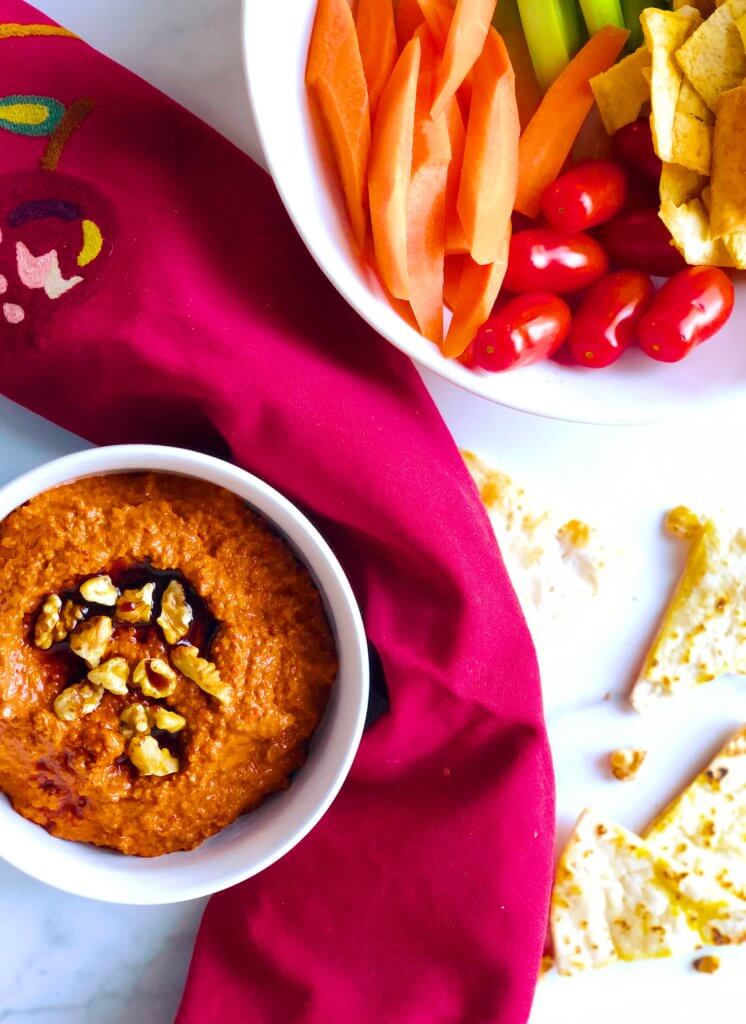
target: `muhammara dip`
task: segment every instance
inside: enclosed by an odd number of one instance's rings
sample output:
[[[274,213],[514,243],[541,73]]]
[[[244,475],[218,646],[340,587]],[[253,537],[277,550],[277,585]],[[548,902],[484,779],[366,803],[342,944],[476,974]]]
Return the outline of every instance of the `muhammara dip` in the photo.
[[[318,591],[287,545],[233,494],[195,479],[163,474],[121,474],[86,479],[41,494],[0,523],[0,784],[18,812],[55,835],[147,857],[192,848],[289,783],[290,774],[304,761],[307,742],[322,715],[337,668],[334,645]]]

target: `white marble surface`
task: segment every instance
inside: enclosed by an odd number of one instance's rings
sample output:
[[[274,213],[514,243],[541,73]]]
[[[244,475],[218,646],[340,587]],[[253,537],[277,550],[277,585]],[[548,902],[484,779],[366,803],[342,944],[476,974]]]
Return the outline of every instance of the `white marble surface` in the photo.
[[[686,500],[698,507],[745,507],[740,453],[746,417],[679,424],[656,429],[581,427],[538,419],[492,407],[428,376],[427,381],[458,442],[477,451],[511,473],[554,509],[586,518],[600,528],[610,546],[612,568],[592,616],[569,634],[560,672],[546,659],[545,696],[557,771],[560,837],[586,803],[634,828],[639,827],[712,752],[730,728],[746,718],[746,684],[719,683],[649,722],[626,711],[623,696],[683,554],[659,532],[662,510]],[[0,863],[0,1024],[130,1024],[168,1024],[177,1005],[201,908],[201,902],[167,908],[123,908],[88,902],[48,889]],[[163,5],[142,0],[41,0],[40,7],[204,117],[255,157],[259,150],[244,97],[239,48],[239,0],[187,0]],[[660,1021],[662,1015],[683,1024],[733,1011],[743,993],[744,952],[733,951],[713,978],[693,973],[688,960],[622,966],[572,981],[550,975],[539,987],[532,1024],[582,1024]],[[0,399],[0,480],[84,443]],[[602,762],[609,750],[630,741],[652,752],[638,782],[626,786],[607,779]]]

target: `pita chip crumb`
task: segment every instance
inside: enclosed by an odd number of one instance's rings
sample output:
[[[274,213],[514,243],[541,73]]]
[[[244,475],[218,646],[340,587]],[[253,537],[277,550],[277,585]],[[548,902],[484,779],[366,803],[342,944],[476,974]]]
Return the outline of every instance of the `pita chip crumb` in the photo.
[[[698,958],[693,961],[693,968],[700,973],[711,974],[716,973],[720,966],[720,960],[717,956],[711,955],[707,955]]]

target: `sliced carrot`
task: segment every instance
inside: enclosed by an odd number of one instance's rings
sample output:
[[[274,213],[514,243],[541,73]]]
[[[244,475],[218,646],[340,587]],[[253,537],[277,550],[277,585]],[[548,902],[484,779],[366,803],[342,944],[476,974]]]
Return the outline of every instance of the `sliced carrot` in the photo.
[[[443,295],[444,303],[449,309],[453,310],[456,306],[462,273],[465,261],[467,257],[461,254],[447,254],[445,258],[444,271],[444,280]]]
[[[525,35],[523,29],[516,0],[499,0],[493,19],[493,26],[501,35],[507,48],[516,78],[516,96],[521,126],[525,127],[541,102],[542,92],[534,69]]]
[[[472,259],[479,264],[492,264],[503,249],[505,236],[510,231],[510,223],[518,182],[518,150],[520,127],[515,91],[515,79],[506,48],[499,34],[491,27],[482,52],[474,68],[473,85],[457,204],[458,213],[467,238]]]
[[[496,261],[488,265],[477,264],[468,256],[463,257],[464,262],[457,295],[453,309],[453,315],[443,347],[444,354],[449,357],[458,357],[466,350],[475,337],[479,329],[489,316],[499,293],[506,272],[510,237],[509,233],[504,242],[504,247]]]
[[[377,268],[387,289],[395,297],[406,300],[409,296],[409,278],[407,266],[407,203],[412,165],[415,107],[421,50],[420,38],[414,37],[405,47],[381,95],[372,137],[368,179],[372,230]]]
[[[558,175],[593,104],[593,96],[589,83],[590,78],[607,70],[613,65],[626,42],[630,32],[608,24],[593,35],[553,82],[521,137],[519,149],[519,181],[515,209],[533,218],[539,213],[541,200],[544,190]]]
[[[418,0],[419,7],[422,15],[441,54],[445,48],[454,11],[452,6],[445,0]]]
[[[398,53],[392,0],[358,0],[356,23],[358,39],[368,90],[371,119],[374,122],[376,109],[382,91],[393,69]]]
[[[306,70],[306,84],[318,108],[333,150],[356,242],[361,250],[364,246],[367,227],[367,168],[370,143],[370,117],[367,86],[352,13],[347,0],[319,0],[312,33]]]
[[[446,253],[464,253],[470,250],[466,234],[457,209],[457,200],[462,170],[466,132],[458,100],[455,96],[450,102],[446,113],[451,149],[451,161],[449,165],[446,190]]]
[[[408,198],[407,245],[409,284],[409,301],[423,335],[436,343],[441,343],[443,334],[442,302],[445,246],[445,204],[448,170],[451,154],[448,126],[445,116],[434,119],[430,115],[439,62],[438,52],[427,27],[423,26],[415,33],[421,43],[421,60],[415,111],[412,169]]]
[[[423,17],[418,4],[418,0],[398,0],[395,21],[398,44],[401,51],[423,21]]]
[[[496,6],[496,0],[457,0],[450,25],[448,35],[438,75],[431,116],[436,117],[445,111],[448,101],[458,90],[482,51]]]

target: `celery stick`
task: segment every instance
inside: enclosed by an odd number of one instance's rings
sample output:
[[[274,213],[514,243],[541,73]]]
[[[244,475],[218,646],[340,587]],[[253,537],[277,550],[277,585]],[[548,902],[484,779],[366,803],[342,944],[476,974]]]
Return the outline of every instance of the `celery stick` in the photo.
[[[590,34],[593,34],[606,25],[612,25],[623,28],[624,24],[620,0],[580,0],[580,5],[586,25]]]
[[[621,0],[624,24],[631,34],[627,46],[629,53],[643,43],[643,35],[640,20],[640,16],[643,10],[649,7],[661,8],[670,6],[670,4],[653,0]]]
[[[518,0],[518,5],[526,38],[535,70],[542,89],[546,89],[569,62],[580,47],[585,37],[582,20],[575,0]]]

